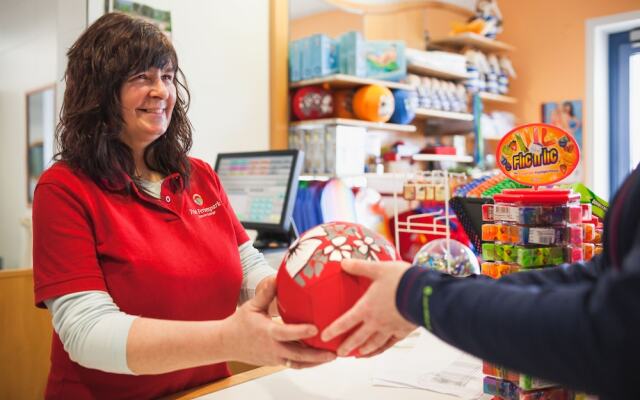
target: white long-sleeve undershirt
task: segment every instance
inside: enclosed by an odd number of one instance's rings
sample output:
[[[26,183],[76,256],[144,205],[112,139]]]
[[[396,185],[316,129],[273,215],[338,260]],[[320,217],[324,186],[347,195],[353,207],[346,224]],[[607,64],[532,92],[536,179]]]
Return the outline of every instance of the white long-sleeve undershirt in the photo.
[[[65,349],[72,360],[85,367],[119,374],[134,374],[128,367],[126,356],[126,347],[128,335],[131,325],[136,317],[122,312],[107,292],[99,291],[83,291],[45,300],[46,305],[52,315],[53,325]],[[240,304],[254,296],[256,287],[263,279],[277,272],[266,263],[263,255],[254,248],[251,242],[247,242],[239,247],[243,270],[243,278],[239,302]]]
[[[101,370],[106,372],[135,375],[127,366],[126,347],[130,328],[136,316],[130,315],[121,311],[107,292],[99,291],[83,291],[45,300],[45,303],[51,314],[54,328],[71,359],[84,367]],[[243,273],[243,277],[239,300],[239,305],[253,297],[257,286],[263,279],[276,273],[269,265],[262,254],[255,248],[250,240],[238,247]],[[146,188],[153,195],[159,197],[161,185],[147,182]]]

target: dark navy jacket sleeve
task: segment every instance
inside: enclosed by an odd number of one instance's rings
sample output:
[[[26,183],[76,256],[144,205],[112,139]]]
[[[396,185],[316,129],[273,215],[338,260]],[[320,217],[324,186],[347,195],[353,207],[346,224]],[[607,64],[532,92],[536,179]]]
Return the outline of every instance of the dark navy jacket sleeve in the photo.
[[[486,279],[471,278],[461,279],[415,267],[405,272],[398,290],[397,305],[402,314],[414,323],[425,326],[443,340],[482,359],[519,371],[566,385],[573,388],[614,398],[640,398],[640,385],[636,383],[640,355],[640,250],[636,250],[627,259],[623,270],[608,270],[596,281],[579,282],[563,285],[512,285]]]
[[[640,399],[640,385],[637,381],[640,362],[640,206],[640,168],[636,169],[618,191],[605,220],[604,253],[589,262],[509,275],[498,280],[480,276],[457,278],[412,266],[402,277],[396,295],[396,307],[405,318],[428,329],[443,340],[482,359],[528,374],[611,399]]]

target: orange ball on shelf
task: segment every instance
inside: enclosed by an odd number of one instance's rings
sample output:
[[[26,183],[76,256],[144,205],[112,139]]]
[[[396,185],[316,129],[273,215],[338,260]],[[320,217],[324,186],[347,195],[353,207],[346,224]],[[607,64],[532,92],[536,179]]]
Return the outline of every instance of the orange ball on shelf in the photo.
[[[378,85],[368,85],[359,89],[355,94],[353,100],[353,110],[356,116],[361,119],[374,122],[385,122],[389,120],[394,112],[395,104],[393,94],[388,88]]]

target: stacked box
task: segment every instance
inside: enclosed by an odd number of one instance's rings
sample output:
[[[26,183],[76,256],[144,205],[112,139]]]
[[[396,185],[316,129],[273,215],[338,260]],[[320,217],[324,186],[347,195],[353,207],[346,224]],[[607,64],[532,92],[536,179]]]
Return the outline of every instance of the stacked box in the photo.
[[[584,221],[582,225],[583,229],[583,252],[585,261],[589,260],[596,255],[601,254],[603,251],[602,241],[603,225],[600,219],[589,212],[585,212],[583,215]],[[583,208],[588,208],[590,212],[591,204],[582,204]]]
[[[308,38],[309,42],[308,57],[305,61],[309,63],[308,67],[310,71],[310,75],[309,78],[320,77],[336,73],[338,70],[337,41],[323,34],[317,34]]]
[[[363,77],[367,76],[366,53],[366,42],[360,32],[352,31],[341,35],[338,39],[338,44],[339,48],[338,55],[338,71],[343,74]]]
[[[573,397],[570,391],[566,389],[558,387],[551,387],[529,390],[524,390],[514,383],[510,381],[489,376],[485,376],[483,384],[483,389],[484,393],[495,396],[501,399],[508,400],[569,400]]]
[[[325,150],[324,141],[324,127],[321,126],[305,130],[304,142],[304,146],[306,150],[304,164],[306,172],[310,174],[323,174],[325,169],[324,154]]]
[[[407,70],[405,50],[405,44],[401,41],[367,41],[365,48],[366,70],[366,76],[370,78],[395,81],[399,81],[405,79],[407,74]]]
[[[524,391],[542,389],[552,387],[557,385],[553,383],[527,375],[523,374],[504,368],[485,361],[483,363],[483,373],[488,376],[498,379],[506,380],[515,384]]]
[[[330,75],[338,72],[338,50],[337,41],[323,34],[316,34],[308,37],[293,41],[289,45],[289,63],[290,81],[294,82],[297,81]]]
[[[339,36],[337,40],[323,34],[317,34],[290,42],[289,47],[289,74],[291,82],[321,77],[337,73],[361,77],[367,77],[384,80],[399,81],[405,79],[407,75],[407,67],[405,49],[405,43],[401,41],[366,41],[360,32],[352,31]]]
[[[304,151],[304,159],[303,174],[326,174],[337,177],[359,175],[364,172],[366,157],[365,145],[366,139],[366,128],[341,125],[319,125],[302,128],[294,127],[289,129],[288,143],[290,148]]]
[[[362,127],[355,127],[339,125],[330,125],[325,128],[325,169],[324,173],[339,177],[344,176],[352,176],[361,174],[364,172],[366,160],[366,128]]]
[[[493,195],[495,204],[483,204],[482,249],[481,273],[496,279],[505,275],[533,268],[543,268],[583,259],[583,241],[585,234],[583,227],[583,219],[590,217],[589,211],[579,204],[579,195],[569,190],[557,190],[506,189],[500,194]],[[502,399],[541,399],[561,400],[573,398],[573,394],[567,390],[539,379],[507,370],[485,362],[482,369],[486,376],[484,382],[484,392]],[[588,228],[595,238],[595,229]]]
[[[557,190],[508,189],[494,196],[495,205],[483,205],[483,218],[485,222],[482,229],[482,252],[485,269],[491,277],[500,277],[500,271],[509,271],[553,266],[568,262],[574,262],[583,260],[583,231],[582,222],[584,211],[579,202],[579,195],[567,190]],[[504,263],[510,264],[509,268],[500,264]],[[494,262],[497,266],[485,263]]]

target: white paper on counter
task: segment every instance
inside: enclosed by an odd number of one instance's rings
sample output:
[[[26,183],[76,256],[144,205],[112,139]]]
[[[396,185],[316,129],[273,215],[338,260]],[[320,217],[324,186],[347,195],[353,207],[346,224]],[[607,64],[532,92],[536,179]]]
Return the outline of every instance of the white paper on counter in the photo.
[[[376,356],[372,377],[373,386],[403,387],[420,389],[453,395],[465,399],[480,399],[483,395],[483,385],[482,362],[478,359],[458,350],[453,350],[449,345],[446,352],[438,351],[444,347],[442,341],[435,347],[434,342],[440,340],[424,330],[419,330],[393,348],[377,357]],[[452,360],[451,351],[457,354]]]

